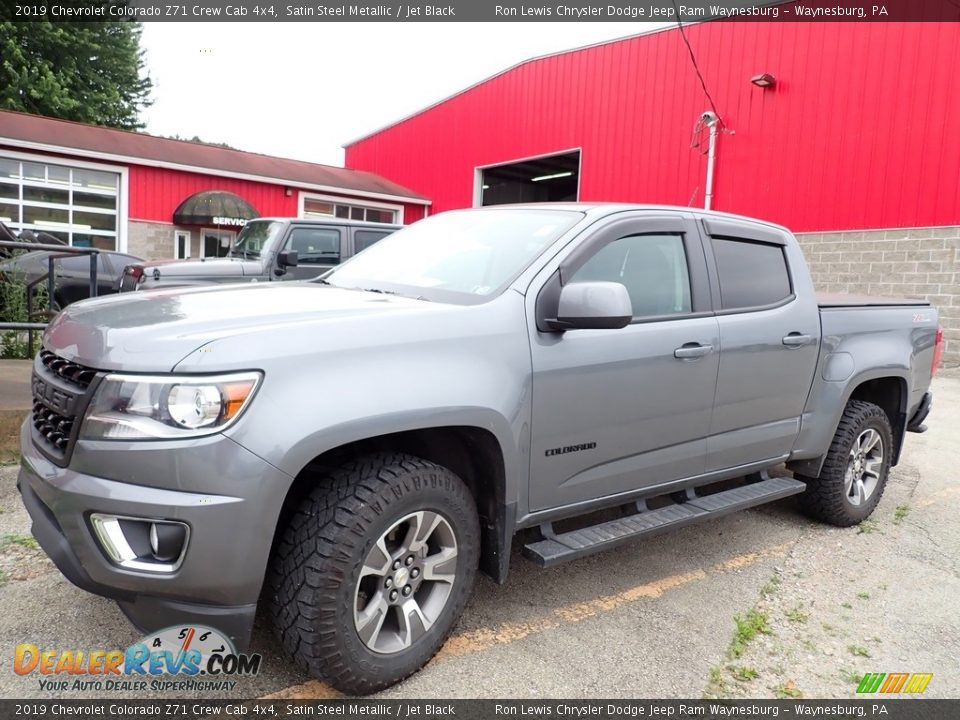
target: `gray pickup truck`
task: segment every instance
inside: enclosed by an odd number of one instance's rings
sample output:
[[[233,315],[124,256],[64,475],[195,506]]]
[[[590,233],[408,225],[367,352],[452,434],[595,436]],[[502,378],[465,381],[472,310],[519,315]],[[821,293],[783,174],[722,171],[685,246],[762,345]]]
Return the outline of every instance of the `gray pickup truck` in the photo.
[[[138,262],[126,266],[118,281],[117,291],[126,292],[164,287],[184,287],[218,283],[263,282],[314,278],[370,246],[401,227],[396,225],[336,219],[300,218],[264,218],[248,221],[225,257],[190,260],[158,260]]]
[[[547,566],[794,494],[808,514],[834,525],[851,527],[874,512],[909,431],[920,431],[931,406],[930,385],[942,344],[936,310],[923,301],[816,296],[797,240],[783,227],[731,215],[664,207],[558,204],[501,207],[443,213],[401,230],[315,281],[167,290],[80,302],[62,311],[49,327],[34,368],[34,410],[23,426],[19,486],[38,541],[68,579],[92,592],[116,599],[133,623],[145,630],[195,622],[216,628],[246,648],[259,599],[268,606],[283,648],[301,667],[349,693],[368,693],[397,682],[423,666],[441,646],[464,609],[477,569],[504,583],[514,542],[536,564]]]

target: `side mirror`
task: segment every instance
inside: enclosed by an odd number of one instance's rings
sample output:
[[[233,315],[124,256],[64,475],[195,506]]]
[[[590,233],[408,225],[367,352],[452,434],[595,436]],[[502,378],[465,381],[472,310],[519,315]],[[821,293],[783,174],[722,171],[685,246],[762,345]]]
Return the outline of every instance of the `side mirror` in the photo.
[[[631,301],[626,287],[618,282],[577,282],[565,286],[561,289],[556,320],[550,321],[550,325],[556,330],[577,329],[619,329],[629,324],[633,317]]]
[[[284,250],[279,253],[277,261],[280,268],[295,267],[298,265],[298,251],[292,250]]]

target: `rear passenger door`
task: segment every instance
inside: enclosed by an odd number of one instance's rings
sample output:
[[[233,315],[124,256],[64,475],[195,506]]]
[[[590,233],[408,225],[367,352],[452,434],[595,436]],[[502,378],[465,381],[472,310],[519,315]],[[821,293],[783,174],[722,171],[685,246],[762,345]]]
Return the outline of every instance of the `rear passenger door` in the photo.
[[[721,352],[716,395],[707,448],[707,472],[785,457],[791,450],[799,430],[800,420],[817,362],[820,336],[819,313],[805,264],[798,245],[787,234],[769,226],[709,218],[702,220],[719,327]]]
[[[292,280],[310,279],[318,276],[341,262],[344,228],[332,226],[320,226],[294,225],[289,232],[284,249],[298,252],[298,266],[288,269],[281,279]]]

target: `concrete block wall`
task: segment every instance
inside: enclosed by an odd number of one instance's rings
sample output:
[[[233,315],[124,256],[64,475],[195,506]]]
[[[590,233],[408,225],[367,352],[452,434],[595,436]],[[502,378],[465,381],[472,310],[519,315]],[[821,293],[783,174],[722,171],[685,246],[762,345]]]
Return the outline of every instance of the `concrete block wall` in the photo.
[[[175,259],[174,236],[175,227],[169,224],[153,223],[137,221],[130,221],[128,225],[127,253],[146,259]]]
[[[860,231],[798,234],[817,289],[823,291],[924,298],[937,307],[945,339],[943,367],[960,366],[960,226]]]

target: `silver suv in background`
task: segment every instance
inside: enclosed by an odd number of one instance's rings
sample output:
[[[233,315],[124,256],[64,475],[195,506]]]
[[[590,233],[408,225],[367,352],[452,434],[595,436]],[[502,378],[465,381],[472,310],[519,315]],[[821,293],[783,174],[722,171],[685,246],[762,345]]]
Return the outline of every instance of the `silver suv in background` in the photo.
[[[245,225],[227,256],[220,258],[189,260],[154,260],[128,265],[118,281],[120,292],[158,288],[204,285],[215,283],[260,282],[309,279],[316,277],[399,229],[400,225],[333,219],[262,218],[250,221]]]

